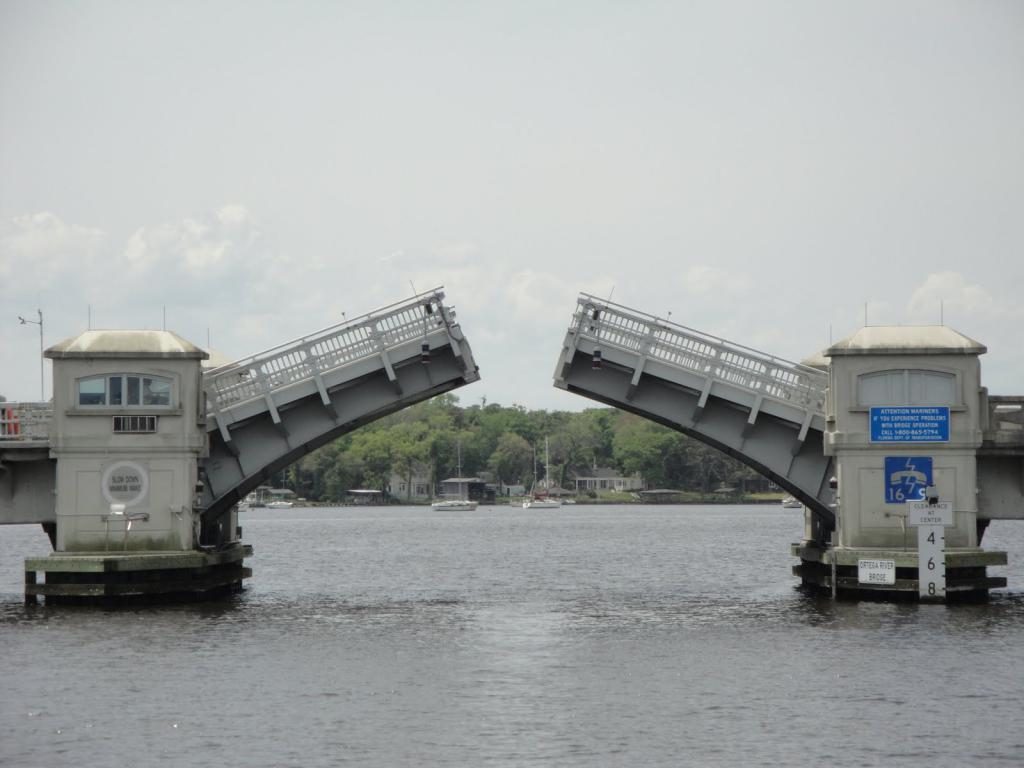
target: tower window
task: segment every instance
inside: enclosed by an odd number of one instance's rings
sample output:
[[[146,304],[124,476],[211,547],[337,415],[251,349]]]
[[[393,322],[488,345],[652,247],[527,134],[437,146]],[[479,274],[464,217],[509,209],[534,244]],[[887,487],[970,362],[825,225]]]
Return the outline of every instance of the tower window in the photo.
[[[172,379],[164,377],[133,374],[113,374],[107,376],[89,377],[78,380],[77,387],[78,406],[147,407],[169,408],[172,404]]]
[[[955,406],[959,404],[956,388],[956,375],[944,372],[908,369],[897,369],[862,375],[858,379],[858,402],[862,406],[911,405],[938,405]]]

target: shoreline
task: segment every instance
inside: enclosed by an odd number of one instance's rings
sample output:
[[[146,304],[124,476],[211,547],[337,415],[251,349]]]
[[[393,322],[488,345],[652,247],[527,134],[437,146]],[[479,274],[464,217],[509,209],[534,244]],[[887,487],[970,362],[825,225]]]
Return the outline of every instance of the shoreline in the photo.
[[[563,502],[562,507],[586,506],[715,506],[736,505],[781,506],[783,497],[781,495],[778,499],[754,498],[745,497],[671,500],[661,501],[613,500],[599,499],[575,500],[568,503]],[[420,500],[398,500],[373,504],[345,502],[309,501],[295,504],[292,508],[313,507],[420,507],[429,508],[432,501]],[[520,503],[510,500],[497,500],[493,502],[478,501],[479,507],[518,507]]]

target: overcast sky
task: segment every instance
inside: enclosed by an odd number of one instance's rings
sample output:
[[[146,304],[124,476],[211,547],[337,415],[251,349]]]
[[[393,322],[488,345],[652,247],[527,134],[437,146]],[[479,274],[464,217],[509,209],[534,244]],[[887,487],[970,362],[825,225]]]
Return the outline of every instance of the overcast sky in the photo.
[[[1024,394],[1024,4],[1017,2],[338,2],[0,2],[0,392],[13,400],[39,399],[38,328],[17,323],[43,309],[47,346],[86,329],[91,305],[93,328],[161,328],[165,306],[168,328],[235,359],[410,295],[443,283],[481,368],[482,381],[458,392],[462,402],[518,403],[530,408],[579,409],[590,402],[551,388],[552,374],[578,291],[612,294],[615,301],[790,359],[800,359],[868,323],[938,323],[942,306],[946,323],[988,345],[982,379],[995,394]]]

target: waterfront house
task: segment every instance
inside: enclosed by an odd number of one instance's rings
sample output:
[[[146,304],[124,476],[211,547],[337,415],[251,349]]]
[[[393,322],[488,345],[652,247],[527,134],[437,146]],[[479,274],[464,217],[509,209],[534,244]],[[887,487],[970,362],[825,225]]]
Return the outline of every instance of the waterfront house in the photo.
[[[631,492],[643,490],[646,484],[640,473],[625,475],[618,470],[606,467],[601,468],[595,467],[591,469],[576,473],[574,478],[576,493],[607,491]]]
[[[467,499],[481,501],[486,497],[486,483],[484,479],[475,477],[453,477],[440,481],[439,497],[445,499]]]
[[[421,463],[413,464],[412,474],[393,472],[390,477],[388,483],[391,495],[402,501],[426,501],[432,498],[429,466]]]

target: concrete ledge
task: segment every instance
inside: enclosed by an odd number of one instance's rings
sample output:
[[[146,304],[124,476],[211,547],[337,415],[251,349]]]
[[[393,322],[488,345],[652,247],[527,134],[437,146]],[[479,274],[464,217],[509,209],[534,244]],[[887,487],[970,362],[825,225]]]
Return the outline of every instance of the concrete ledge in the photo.
[[[119,597],[199,593],[231,586],[242,579],[252,577],[251,568],[244,567],[238,572],[227,573],[218,572],[202,577],[187,579],[124,583],[67,583],[26,585],[26,596],[63,597]]]
[[[98,552],[54,553],[44,557],[25,559],[25,570],[45,572],[51,571],[93,573],[199,568],[239,561],[252,555],[252,545],[241,545],[227,549],[213,552],[193,551],[178,551],[135,553]]]
[[[834,561],[837,566],[857,566],[859,559],[879,559],[894,560],[897,567],[918,568],[918,554],[916,549],[907,550],[864,548],[823,549],[819,547],[802,543],[793,543],[791,547],[791,555],[805,561],[831,565]],[[981,567],[1006,565],[1008,560],[1006,551],[989,551],[973,549],[950,549],[946,551],[946,560],[947,568]]]
[[[845,577],[841,576],[837,578],[838,589],[843,590],[878,592],[909,592],[918,593],[919,587],[918,579],[897,579],[894,585],[861,584],[856,577]],[[957,580],[950,577],[946,586],[946,593],[969,592],[1006,587],[1008,582],[1002,577],[981,577]]]
[[[792,568],[793,575],[799,577],[804,586],[826,591],[831,590],[835,596],[885,600],[928,599],[919,597],[919,563],[917,550],[894,550],[859,548],[830,549],[807,541],[791,544],[791,555],[800,558],[800,563]],[[977,549],[955,549],[946,551],[946,600],[975,601],[985,599],[990,590],[1007,587],[1006,577],[989,577],[985,571],[988,565],[1006,565],[1008,553],[998,551],[988,552]],[[877,559],[894,560],[896,565],[895,580],[893,584],[860,583],[858,576],[858,559]]]
[[[221,551],[157,552],[121,554],[115,553],[55,553],[46,557],[28,558],[25,562],[25,602],[36,603],[40,595],[49,601],[82,603],[99,602],[106,603],[132,599],[151,600],[196,600],[240,590],[244,579],[252,576],[251,569],[243,565],[243,559],[252,555],[251,545],[237,544]],[[39,583],[39,573],[44,574],[45,583]]]

